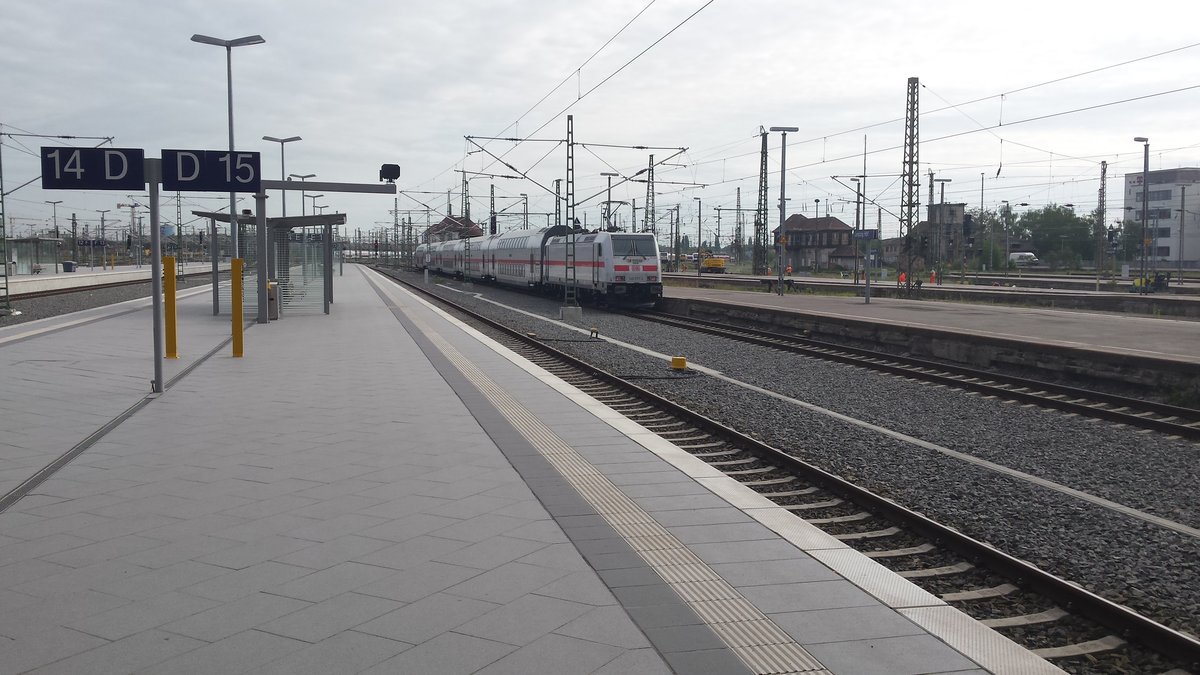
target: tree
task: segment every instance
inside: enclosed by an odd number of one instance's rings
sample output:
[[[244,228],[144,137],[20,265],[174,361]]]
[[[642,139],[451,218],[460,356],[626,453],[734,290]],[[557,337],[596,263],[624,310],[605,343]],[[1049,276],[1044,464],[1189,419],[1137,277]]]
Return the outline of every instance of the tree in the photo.
[[[974,244],[971,248],[970,256],[977,258],[977,265],[986,265],[987,269],[992,270],[1000,269],[1004,266],[1006,257],[1004,253],[1005,241],[1005,232],[1004,225],[997,211],[986,209],[971,209],[967,213],[972,219],[972,229],[970,235],[974,240]]]
[[[1019,229],[1027,236],[1031,246],[1043,261],[1053,268],[1079,267],[1081,260],[1093,260],[1095,241],[1093,231],[1094,218],[1080,218],[1071,207],[1052,204],[1045,207],[1025,212],[1019,220]]]

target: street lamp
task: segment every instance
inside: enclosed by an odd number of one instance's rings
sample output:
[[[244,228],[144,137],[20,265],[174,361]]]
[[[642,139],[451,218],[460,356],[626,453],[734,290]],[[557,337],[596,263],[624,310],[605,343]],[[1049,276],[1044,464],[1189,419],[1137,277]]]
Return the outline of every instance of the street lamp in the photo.
[[[857,237],[860,230],[860,214],[859,209],[861,198],[861,189],[860,178],[856,177],[848,179],[855,184],[855,221],[854,228],[855,232],[854,247],[854,286],[858,286],[858,264],[860,241]],[[864,269],[866,272],[866,267],[864,263]],[[869,276],[869,271],[866,275]]]
[[[246,36],[230,40],[221,39],[195,33],[190,40],[194,42],[224,47],[227,53],[227,80],[228,136],[230,156],[234,151],[234,125],[232,95],[232,77],[231,54],[233,47],[248,46],[265,43],[265,39],[259,35]],[[238,251],[236,193],[230,191],[230,234],[233,257],[238,257]]]
[[[57,222],[57,217],[56,212],[57,204],[63,203],[63,200],[54,200],[56,201],[45,200],[45,203],[52,204],[53,220],[53,226],[56,239],[59,237],[59,232]]]
[[[302,182],[309,178],[316,177],[316,174],[296,174],[292,173],[294,174],[289,174],[288,180],[294,179],[292,178],[298,179]],[[305,215],[305,206],[304,202],[305,194],[302,189],[302,216]]]
[[[57,221],[56,209],[58,204],[62,203],[63,200],[54,200],[56,201],[45,200],[45,203],[52,204],[54,237],[57,239],[59,238],[59,231]],[[59,270],[58,265],[58,247],[61,243],[56,241],[55,272],[57,274]]]
[[[798,127],[790,126],[771,126],[770,132],[782,132],[781,149],[781,176],[779,206],[780,217],[779,222],[779,256],[777,260],[777,293],[782,296],[784,292],[784,264],[786,253],[783,239],[786,216],[786,135],[790,132],[798,132]]]
[[[939,283],[941,282],[942,274],[941,268],[943,243],[945,226],[944,219],[944,198],[945,184],[953,180],[945,177],[939,179],[934,179],[934,183],[941,183],[940,192],[937,222],[937,227],[934,257],[934,265]]]
[[[302,193],[302,199],[311,199],[313,203],[314,216],[316,213],[317,204],[315,203],[317,199],[324,197],[324,194],[319,194],[309,195]],[[303,210],[303,202],[302,204],[302,212]]]
[[[696,244],[696,256],[697,276],[700,277],[702,270],[702,254],[701,250],[702,234],[702,201],[700,197],[692,197],[697,203],[697,220],[698,236]]]
[[[278,138],[271,136],[262,136],[263,140],[280,143],[281,149],[281,181],[285,180],[285,160],[284,145],[288,142],[300,141],[302,138],[298,136],[294,136],[286,138]],[[286,190],[281,190],[281,202],[282,216],[286,217]]]
[[[1147,228],[1149,186],[1148,179],[1149,153],[1149,138],[1140,136],[1133,138],[1135,142],[1143,143],[1144,149],[1144,158],[1142,188],[1141,248],[1142,254],[1139,292],[1143,294],[1147,293],[1146,284]]]
[[[323,215],[323,210],[329,206],[327,205],[316,205],[314,199],[313,209],[315,210],[320,209],[320,213],[315,215]],[[323,196],[322,194],[317,196]],[[386,228],[384,231],[386,232]]]
[[[100,215],[100,227],[102,247],[102,269],[106,268],[106,259],[105,216],[111,209],[106,209],[102,210],[96,210]],[[88,243],[90,252],[89,259],[90,267],[94,269],[94,253],[95,243],[94,240]]]
[[[621,174],[613,172],[601,172],[600,175],[607,178],[607,194],[604,206],[604,220],[605,230],[610,224],[612,207],[611,206],[612,202],[611,197],[612,177],[617,177]]]

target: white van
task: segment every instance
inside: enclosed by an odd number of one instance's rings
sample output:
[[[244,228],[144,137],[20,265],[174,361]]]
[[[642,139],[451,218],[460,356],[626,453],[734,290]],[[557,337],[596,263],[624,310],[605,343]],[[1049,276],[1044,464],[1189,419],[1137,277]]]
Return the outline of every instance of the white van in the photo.
[[[1009,263],[1019,266],[1026,266],[1035,265],[1040,262],[1034,253],[1030,252],[1014,252],[1009,254]]]

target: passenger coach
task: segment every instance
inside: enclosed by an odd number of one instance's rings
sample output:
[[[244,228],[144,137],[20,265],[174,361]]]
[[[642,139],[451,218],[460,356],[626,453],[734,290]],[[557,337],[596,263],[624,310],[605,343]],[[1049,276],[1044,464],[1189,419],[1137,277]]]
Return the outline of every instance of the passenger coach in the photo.
[[[511,231],[495,235],[488,235],[417,246],[417,264],[442,274],[490,280],[502,285],[534,288],[550,294],[561,293],[566,285],[566,267],[567,231],[563,226]],[[580,297],[596,302],[618,304],[651,304],[663,294],[658,244],[653,233],[597,232],[575,232],[575,284]]]

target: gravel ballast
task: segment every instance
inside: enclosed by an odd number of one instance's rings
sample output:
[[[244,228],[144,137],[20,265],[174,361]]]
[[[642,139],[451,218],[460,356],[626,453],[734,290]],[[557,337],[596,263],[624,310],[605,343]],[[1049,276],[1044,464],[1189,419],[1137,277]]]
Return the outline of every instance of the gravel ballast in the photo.
[[[492,303],[458,291],[460,283],[431,277],[430,288],[452,300],[549,342],[614,374],[641,376],[638,384],[942,522],[1180,630],[1200,635],[1200,540],[980,466],[714,377],[670,377],[668,362],[493,304],[502,304],[548,318],[557,318],[560,302],[475,283],[474,290]],[[960,391],[730,341],[585,307],[583,329],[596,328],[600,335],[668,355],[685,355],[691,365],[710,367],[728,377],[924,441],[1011,468],[1191,527],[1200,527],[1198,451],[1194,443],[1038,408],[1021,406]]]

